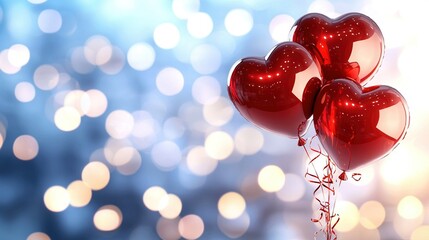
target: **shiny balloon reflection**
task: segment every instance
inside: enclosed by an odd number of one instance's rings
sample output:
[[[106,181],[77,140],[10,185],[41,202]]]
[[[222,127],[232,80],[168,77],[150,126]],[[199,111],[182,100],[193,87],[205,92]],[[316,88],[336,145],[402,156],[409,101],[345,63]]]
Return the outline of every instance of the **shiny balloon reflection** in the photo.
[[[292,137],[304,134],[312,113],[314,99],[321,85],[321,78],[319,70],[316,64],[309,53],[301,45],[291,42],[285,42],[278,45],[264,58],[245,58],[236,63],[231,70],[228,83],[228,92],[232,101],[241,114],[247,119],[260,127]]]
[[[333,20],[321,14],[315,13],[310,13],[297,20],[293,29],[293,33],[292,40],[302,45],[314,56],[320,64],[322,69],[322,74],[325,82],[339,78],[349,78],[363,85],[367,83],[373,76],[380,66],[384,53],[384,40],[381,31],[373,20],[363,14],[357,13],[351,13],[343,15]]]
[[[339,168],[345,171],[354,169],[369,162],[386,156],[399,142],[405,135],[409,122],[409,116],[407,104],[405,100],[399,92],[393,88],[386,86],[375,86],[367,88],[363,88],[355,82],[345,79],[337,79],[322,88],[316,100],[314,112],[314,123],[320,142],[336,163]]]

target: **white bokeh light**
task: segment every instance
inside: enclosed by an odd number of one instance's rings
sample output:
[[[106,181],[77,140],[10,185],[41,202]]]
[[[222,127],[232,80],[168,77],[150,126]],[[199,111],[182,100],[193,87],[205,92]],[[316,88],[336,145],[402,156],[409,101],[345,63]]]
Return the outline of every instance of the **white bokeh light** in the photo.
[[[156,85],[159,91],[163,94],[167,96],[172,96],[177,94],[182,91],[184,84],[184,79],[183,75],[178,69],[170,67],[166,67],[168,68],[165,68],[159,72],[156,78]]]
[[[298,175],[291,173],[287,173],[289,174],[285,174],[285,183],[283,187],[277,192],[276,193],[277,197],[283,201],[288,202],[292,202],[297,201],[304,197],[305,191],[305,183],[303,179],[303,178]]]
[[[38,25],[41,31],[45,33],[54,33],[59,31],[62,25],[62,18],[61,14],[57,11],[53,9],[47,9],[43,11],[39,14],[38,21]]]
[[[192,95],[195,100],[199,103],[204,105],[207,104],[212,104],[216,102],[219,98],[221,93],[221,88],[218,80],[213,77],[209,76],[203,76],[196,79],[192,86]]]
[[[9,59],[9,49],[6,49],[0,52],[0,70],[7,74],[14,74],[18,73],[21,69],[21,67],[16,66],[11,63]]]
[[[179,147],[175,142],[169,141],[164,141],[159,143],[154,146],[151,152],[152,159],[157,167],[161,169],[161,170],[168,171],[173,170],[180,162],[182,158],[182,153]]]
[[[207,44],[203,44],[194,48],[191,53],[190,60],[192,66],[195,70],[197,72],[201,74],[211,74],[217,71],[219,68],[221,64],[222,60],[222,56],[219,50],[219,49],[212,45]]]
[[[175,48],[178,44],[180,40],[180,32],[176,26],[174,24],[170,23],[164,23],[157,26],[154,31],[153,37],[155,42],[158,47],[165,49],[170,49]]]
[[[30,52],[27,46],[26,46],[22,44],[15,44],[10,47],[8,51],[8,60],[10,63],[12,65],[16,67],[21,67],[25,65],[29,62],[30,58]]]
[[[88,110],[85,114],[89,117],[98,117],[102,115],[106,110],[108,105],[108,101],[107,98],[103,92],[97,89],[89,89],[91,90],[86,91],[89,101],[89,106]]]
[[[43,199],[45,205],[47,209],[53,212],[61,212],[65,210],[70,204],[70,198],[69,194],[65,188],[61,186],[52,186],[45,191]]]
[[[35,97],[35,89],[33,85],[31,83],[27,82],[21,82],[17,84],[15,88],[15,96],[19,102],[31,102]]]
[[[99,66],[107,63],[111,58],[113,53],[113,49],[110,41],[107,37],[100,35],[94,35],[87,39],[87,40],[83,49],[85,58],[87,61],[93,65],[95,65]]]
[[[55,112],[54,119],[55,125],[56,125],[58,129],[68,132],[68,131],[72,131],[78,128],[81,122],[81,116],[78,110],[73,107],[65,106],[60,108]]]
[[[116,47],[106,46],[99,51],[97,55],[97,64],[99,64],[100,70],[107,74],[112,75],[118,74],[123,68],[125,64],[126,58],[124,54],[120,48]]]
[[[48,0],[29,0],[27,1],[33,4],[41,4],[47,1]]]
[[[290,40],[289,39],[289,31],[292,27],[294,24],[295,20],[290,16],[286,14],[282,14],[274,17],[271,21],[269,25],[269,30],[270,34],[274,41],[278,43],[282,42]]]
[[[264,139],[262,133],[257,129],[253,127],[249,126],[244,126],[239,129],[235,135],[234,140],[235,138],[235,144],[236,150],[240,153],[244,155],[251,155],[255,154],[261,150],[264,143]]]
[[[251,14],[247,11],[243,9],[234,9],[227,13],[224,21],[226,29],[231,35],[236,36],[243,36],[250,32],[253,27],[253,18]]]
[[[124,110],[115,110],[109,114],[106,120],[105,127],[107,132],[112,138],[119,139],[123,139],[129,136],[131,133],[133,129],[134,125],[134,119],[131,113],[128,112]]]
[[[200,0],[173,0],[172,5],[173,13],[180,19],[186,19],[191,15],[194,13],[198,12],[200,4]]]
[[[228,133],[221,131],[216,131],[211,133],[206,137],[204,145],[205,148],[208,156],[215,159],[219,160],[223,160],[229,157],[232,153],[234,149],[234,142],[232,138]]]
[[[213,29],[213,21],[209,14],[203,12],[200,12],[193,14],[188,18],[187,25],[187,29],[190,35],[194,37],[199,39],[204,38],[210,35]]]
[[[39,66],[35,71],[33,77],[34,82],[37,87],[42,90],[51,90],[57,86],[59,81],[60,77],[58,70],[53,66],[51,65],[46,64]]]
[[[218,161],[208,156],[204,147],[202,146],[197,146],[193,148],[189,151],[189,152],[186,159],[187,166],[190,171],[196,175],[203,176],[207,175],[211,173],[216,169],[218,162]]]
[[[310,13],[316,12],[317,13],[319,12],[331,18],[335,18],[339,16],[341,14],[336,13],[334,6],[329,0],[314,0],[310,5],[308,8],[307,12]]]
[[[152,46],[146,43],[136,43],[129,48],[127,55],[127,59],[129,64],[132,68],[136,70],[143,71],[149,69],[153,64],[154,63],[156,54]]]
[[[220,97],[217,101],[212,104],[210,104],[204,105],[203,110],[203,116],[206,121],[210,124],[214,126],[221,126],[226,124],[232,119],[234,112],[234,111],[231,105],[230,101],[223,97]]]

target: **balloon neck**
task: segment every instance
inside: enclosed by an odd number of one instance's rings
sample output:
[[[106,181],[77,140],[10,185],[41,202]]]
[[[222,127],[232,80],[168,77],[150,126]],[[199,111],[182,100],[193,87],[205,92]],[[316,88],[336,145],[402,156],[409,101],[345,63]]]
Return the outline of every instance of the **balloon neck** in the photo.
[[[339,175],[339,179],[343,181],[347,181],[348,179],[347,175],[345,171],[344,171]]]
[[[304,146],[306,144],[306,140],[304,138],[300,137],[298,139],[298,146]]]

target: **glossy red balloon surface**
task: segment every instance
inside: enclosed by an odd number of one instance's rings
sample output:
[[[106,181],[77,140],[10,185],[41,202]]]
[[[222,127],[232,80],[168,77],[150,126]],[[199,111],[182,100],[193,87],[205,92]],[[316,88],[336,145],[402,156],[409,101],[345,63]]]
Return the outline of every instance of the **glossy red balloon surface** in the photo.
[[[368,82],[380,66],[382,58],[384,54],[384,42],[382,34],[379,28],[373,20],[363,14],[357,13],[351,13],[343,15],[336,19],[331,19],[321,14],[315,13],[311,13],[304,16],[297,21],[292,29],[292,40],[304,46],[320,63],[322,70],[322,74],[325,82],[339,78],[345,78],[352,79],[362,85]]]
[[[352,81],[345,79],[337,79],[328,84],[323,86],[316,100],[314,108],[314,125],[319,139],[324,148],[333,159],[339,168],[345,171],[357,168],[371,161],[379,159],[387,155],[399,142],[405,135],[409,122],[409,117],[408,108],[405,100],[398,91],[393,88],[386,86],[375,86],[367,88],[363,88],[358,84]]]
[[[245,58],[239,61],[232,67],[228,82],[228,92],[232,101],[241,114],[248,120],[260,127],[292,137],[298,137],[298,130],[301,125],[302,129],[299,135],[303,135],[307,129],[308,121],[312,114],[314,101],[321,86],[320,72],[311,56],[305,48],[298,44],[293,42],[285,42],[278,45],[264,58]]]

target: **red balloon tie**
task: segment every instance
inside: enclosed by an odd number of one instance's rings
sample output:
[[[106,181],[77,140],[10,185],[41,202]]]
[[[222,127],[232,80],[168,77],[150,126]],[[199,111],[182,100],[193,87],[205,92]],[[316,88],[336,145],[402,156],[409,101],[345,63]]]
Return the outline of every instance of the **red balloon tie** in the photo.
[[[348,179],[347,175],[345,171],[344,171],[339,175],[339,179],[342,181],[347,181]]]

